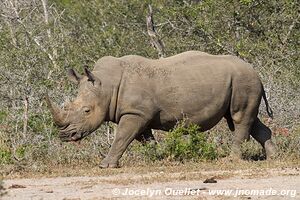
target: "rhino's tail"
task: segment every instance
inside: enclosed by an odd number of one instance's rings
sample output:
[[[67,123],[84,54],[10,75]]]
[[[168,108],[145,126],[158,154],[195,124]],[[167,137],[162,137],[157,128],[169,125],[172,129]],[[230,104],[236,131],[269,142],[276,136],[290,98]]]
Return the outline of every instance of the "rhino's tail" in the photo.
[[[267,100],[266,95],[264,88],[263,86],[262,89],[262,96],[265,102],[266,108],[266,112],[267,110],[268,115],[272,120],[273,118],[273,112],[269,105]]]

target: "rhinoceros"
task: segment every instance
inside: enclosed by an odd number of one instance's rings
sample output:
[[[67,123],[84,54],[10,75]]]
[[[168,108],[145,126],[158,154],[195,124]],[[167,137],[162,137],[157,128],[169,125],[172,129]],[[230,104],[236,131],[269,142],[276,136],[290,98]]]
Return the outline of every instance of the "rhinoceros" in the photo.
[[[133,140],[146,141],[154,139],[151,129],[157,129],[166,131],[174,127],[176,123],[184,118],[187,123],[193,123],[199,125],[202,131],[211,130],[224,116],[230,130],[234,131],[232,151],[231,156],[241,157],[240,144],[251,136],[262,145],[266,152],[267,159],[273,156],[276,150],[275,146],[271,140],[271,130],[259,120],[258,115],[259,107],[262,97],[265,102],[268,115],[272,118],[272,111],[269,106],[261,80],[251,65],[234,56],[226,55],[213,55],[197,51],[190,51],[169,57],[158,59],[150,59],[135,55],[129,55],[117,58],[110,56],[103,57],[97,61],[92,72],[84,68],[84,75],[80,75],[71,68],[68,73],[69,79],[79,85],[78,97],[63,108],[60,108],[47,97],[47,103],[54,120],[60,131],[59,137],[64,141],[75,141],[80,140],[94,131],[105,121],[110,121],[118,124],[115,137],[107,156],[102,160],[100,167],[104,168],[111,167],[118,167],[118,162],[125,150]]]

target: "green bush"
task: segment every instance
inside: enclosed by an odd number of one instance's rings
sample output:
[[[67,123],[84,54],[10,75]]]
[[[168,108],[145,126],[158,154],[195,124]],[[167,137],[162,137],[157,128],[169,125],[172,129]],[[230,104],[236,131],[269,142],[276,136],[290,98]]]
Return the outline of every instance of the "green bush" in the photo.
[[[227,132],[223,122],[218,128],[208,132],[202,132],[199,130],[199,126],[193,124],[186,127],[182,121],[172,130],[163,135],[159,135],[157,144],[151,143],[143,145],[139,144],[133,145],[134,156],[135,156],[140,160],[143,158],[146,162],[151,161],[163,160],[178,161],[186,161],[188,160],[193,161],[212,160],[229,156],[231,151],[233,134],[228,130]],[[273,141],[277,148],[277,159],[291,160],[300,159],[300,129],[291,130],[288,135],[277,134],[274,130]],[[241,146],[242,156],[243,160],[263,160],[266,158],[265,153],[261,145],[251,137],[249,141],[243,142]]]
[[[11,159],[11,152],[8,150],[0,147],[0,164],[5,164],[10,163]]]
[[[202,160],[212,160],[217,158],[217,153],[215,144],[209,140],[208,134],[200,131],[200,126],[193,124],[186,126],[184,121],[179,123],[175,128],[168,132],[164,140],[163,140],[157,144],[152,143],[143,145],[139,145],[136,150],[148,159],[153,160],[151,161],[165,159],[176,161],[195,160],[195,161]]]

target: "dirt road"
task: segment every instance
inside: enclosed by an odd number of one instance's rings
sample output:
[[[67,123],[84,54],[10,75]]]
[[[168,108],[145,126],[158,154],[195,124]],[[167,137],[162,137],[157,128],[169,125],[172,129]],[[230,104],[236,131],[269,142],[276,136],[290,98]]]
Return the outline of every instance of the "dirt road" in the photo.
[[[300,199],[300,168],[282,168],[280,169],[246,170],[210,171],[206,172],[192,171],[188,172],[172,171],[173,172],[160,171],[144,173],[128,172],[122,172],[109,175],[70,177],[39,178],[21,179],[14,179],[4,180],[4,184],[7,194],[1,198],[4,200],[13,199],[58,199],[70,200],[85,199],[234,199]],[[206,180],[214,183],[202,183]]]

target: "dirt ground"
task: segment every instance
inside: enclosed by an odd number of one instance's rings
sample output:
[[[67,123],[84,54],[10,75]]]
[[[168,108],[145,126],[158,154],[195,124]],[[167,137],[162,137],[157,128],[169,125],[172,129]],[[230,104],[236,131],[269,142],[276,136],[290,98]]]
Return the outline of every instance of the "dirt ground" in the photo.
[[[75,176],[63,177],[64,172],[58,176],[50,177],[47,178],[39,176],[32,178],[22,178],[4,179],[4,185],[6,193],[2,198],[3,200],[14,199],[61,199],[65,200],[98,199],[271,199],[300,199],[300,168],[296,167],[266,168],[261,169],[257,168],[253,169],[231,170],[198,170],[194,168],[187,170],[182,167],[162,168],[157,167],[149,172],[146,166],[142,169],[131,168],[110,170],[104,169],[100,172],[90,172],[84,175],[84,170],[77,173],[81,176]],[[64,176],[68,176],[67,172]]]

